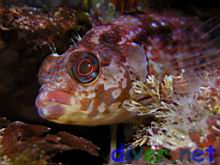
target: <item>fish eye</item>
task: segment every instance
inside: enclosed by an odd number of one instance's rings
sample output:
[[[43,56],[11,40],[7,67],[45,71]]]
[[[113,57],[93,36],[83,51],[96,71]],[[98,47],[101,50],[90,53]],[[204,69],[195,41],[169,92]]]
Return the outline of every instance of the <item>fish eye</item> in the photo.
[[[96,55],[90,52],[76,52],[68,59],[67,66],[69,72],[72,78],[81,83],[89,83],[94,81],[98,76],[100,68],[99,67],[99,61]]]

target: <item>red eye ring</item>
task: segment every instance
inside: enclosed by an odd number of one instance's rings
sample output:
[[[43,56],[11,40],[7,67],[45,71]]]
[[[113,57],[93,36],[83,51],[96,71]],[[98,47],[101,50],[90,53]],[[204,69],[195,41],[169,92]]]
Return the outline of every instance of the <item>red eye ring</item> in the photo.
[[[88,75],[92,73],[94,69],[92,62],[88,59],[84,59],[81,61],[80,62],[78,65],[78,68],[77,69],[79,74],[83,76],[84,76]],[[83,66],[83,63],[88,63],[86,64],[90,67],[91,66],[90,70],[86,73],[84,73],[80,70],[82,70],[81,66]]]
[[[77,81],[84,84],[92,82],[97,79],[98,76],[100,71],[100,65],[98,57],[94,53],[90,52],[86,52],[82,51],[83,52],[75,52],[70,55],[65,61],[67,69],[71,77]]]

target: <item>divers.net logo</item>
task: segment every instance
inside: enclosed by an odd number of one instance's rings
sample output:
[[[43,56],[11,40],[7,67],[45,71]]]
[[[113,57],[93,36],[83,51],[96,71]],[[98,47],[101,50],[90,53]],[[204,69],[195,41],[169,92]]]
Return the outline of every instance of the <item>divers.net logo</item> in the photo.
[[[151,164],[156,164],[162,162],[164,158],[170,155],[169,150],[165,149],[153,150],[149,148],[145,147],[142,147],[142,148],[138,150],[127,147],[125,151],[125,149],[124,145],[121,145],[119,149],[116,149],[111,152],[111,158],[114,162],[119,163],[125,163],[130,162],[134,159],[136,161],[142,159],[143,157],[145,162]],[[180,149],[179,156],[179,161],[183,162],[187,161],[191,163],[197,163],[199,164],[204,162],[208,162],[209,164],[214,163],[214,155],[216,150],[211,144],[209,147],[201,149],[197,148],[192,151],[191,150],[187,148],[183,149]]]

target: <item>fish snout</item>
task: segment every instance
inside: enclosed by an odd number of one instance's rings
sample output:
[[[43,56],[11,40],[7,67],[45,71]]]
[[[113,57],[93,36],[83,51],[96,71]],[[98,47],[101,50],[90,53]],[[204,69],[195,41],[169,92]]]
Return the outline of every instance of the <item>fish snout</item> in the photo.
[[[56,90],[52,90],[54,91],[43,91],[38,95],[36,100],[36,104],[38,111],[39,115],[43,118],[48,119],[54,120],[52,119],[57,119],[63,115],[64,113],[65,115],[66,108],[71,105],[71,95],[62,91]]]

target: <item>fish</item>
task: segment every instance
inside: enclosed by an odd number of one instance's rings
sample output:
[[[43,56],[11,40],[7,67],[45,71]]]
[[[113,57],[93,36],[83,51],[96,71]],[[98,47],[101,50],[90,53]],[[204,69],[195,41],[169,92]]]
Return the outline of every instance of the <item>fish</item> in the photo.
[[[133,82],[137,80],[145,81],[147,76],[152,75],[156,75],[160,77],[167,74],[177,75],[183,72],[187,74],[189,79],[196,77],[201,70],[210,70],[217,68],[219,60],[219,50],[209,38],[209,32],[205,32],[200,28],[205,24],[195,17],[185,16],[180,13],[169,11],[155,11],[149,10],[143,13],[123,14],[108,22],[100,23],[95,25],[73,46],[71,46],[61,55],[54,53],[50,55],[43,61],[38,74],[41,87],[36,100],[37,111],[42,118],[58,123],[65,124],[91,126],[111,124],[126,122],[135,117],[135,113],[129,111],[122,107],[123,102],[131,97],[130,90]]]

